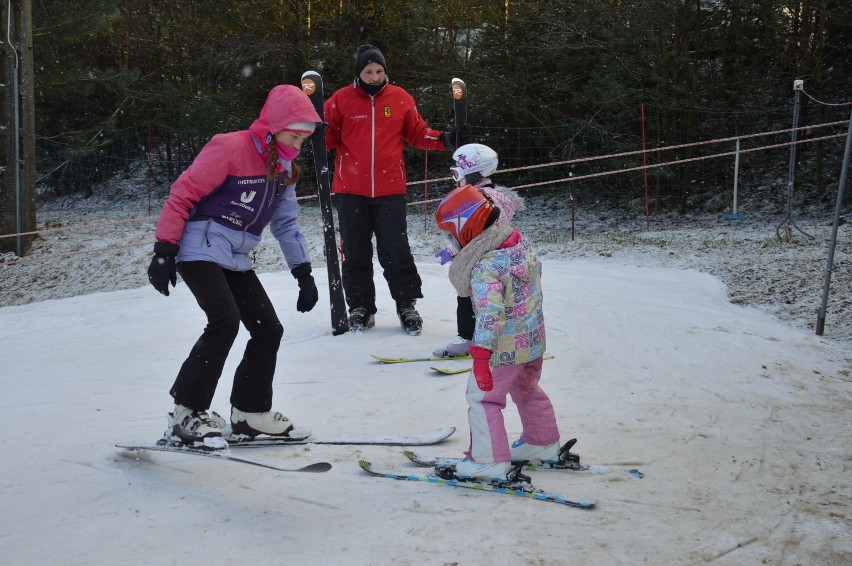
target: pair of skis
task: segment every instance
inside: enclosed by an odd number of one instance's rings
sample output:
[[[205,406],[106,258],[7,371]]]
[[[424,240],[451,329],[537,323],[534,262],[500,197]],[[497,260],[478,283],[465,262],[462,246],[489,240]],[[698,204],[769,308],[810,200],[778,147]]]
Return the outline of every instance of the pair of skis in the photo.
[[[371,357],[384,364],[392,364],[418,362],[457,361],[469,361],[472,359],[470,355],[450,356],[435,356],[413,357],[390,357],[371,354]],[[469,372],[471,368],[469,365],[454,367],[456,366],[431,365],[429,369],[445,375],[454,375]],[[554,359],[552,355],[547,355],[543,357],[546,360]]]
[[[372,357],[383,364],[392,364],[429,361],[427,362],[446,361],[469,361],[472,359],[470,355],[452,356],[433,356],[406,358],[402,357],[388,357],[371,354]],[[458,367],[430,365],[430,369],[439,373],[446,375],[451,375],[463,373],[470,371],[470,365]]]
[[[323,224],[324,246],[324,253],[327,267],[332,329],[332,335],[343,334],[349,330],[348,319],[337,249],[332,205],[326,142],[326,126],[323,106],[324,100],[322,75],[314,71],[307,71],[301,77],[302,89],[312,102],[316,112],[322,121],[316,128],[311,137],[313,156],[317,180],[317,186]]]
[[[336,242],[326,142],[326,124],[324,118],[324,92],[322,76],[315,71],[306,71],[301,78],[302,89],[309,97],[322,121],[315,130],[311,139],[321,213],[323,222],[324,252],[327,267],[332,329],[332,335],[338,335],[349,331],[348,319]],[[466,122],[467,106],[466,85],[461,79],[453,78],[451,84],[454,103],[454,122],[457,132]],[[461,140],[457,138],[455,142],[458,148]]]
[[[506,481],[479,481],[468,478],[444,477],[434,474],[427,475],[405,474],[374,470],[371,463],[365,460],[360,460],[359,465],[366,472],[373,476],[398,480],[425,482],[436,485],[464,488],[535,499],[535,500],[551,502],[578,508],[591,509],[596,505],[597,500],[588,500],[567,498],[560,495],[535,488],[528,482],[529,478],[521,474],[522,465],[516,465],[507,475]]]
[[[568,441],[560,447],[558,460],[552,461],[546,461],[536,464],[520,462],[513,462],[521,465],[524,471],[565,471],[575,473],[584,473],[596,475],[601,475],[613,473],[621,473],[632,479],[642,479],[645,474],[638,469],[626,466],[600,465],[586,465],[581,463],[579,455],[570,451],[577,442],[576,438]],[[453,458],[430,456],[423,455],[411,450],[405,450],[404,454],[412,462],[420,466],[431,467],[451,465],[459,462],[461,458]]]
[[[398,480],[426,482],[431,484],[473,489],[529,498],[585,509],[591,509],[597,504],[597,500],[565,497],[559,494],[549,492],[533,487],[528,476],[523,475],[523,471],[546,470],[560,470],[575,473],[603,474],[612,473],[625,473],[629,478],[640,479],[645,475],[637,469],[620,466],[589,466],[580,463],[579,455],[569,452],[578,440],[572,438],[560,448],[558,460],[532,464],[527,461],[516,461],[504,480],[481,481],[473,478],[456,477],[455,466],[461,459],[423,456],[406,449],[405,454],[409,460],[420,466],[435,468],[433,473],[425,475],[376,470],[369,461],[362,460],[358,463],[364,471],[374,476]]]
[[[116,447],[131,451],[158,451],[203,456],[258,466],[284,472],[324,472],[331,469],[331,463],[320,462],[298,467],[284,467],[234,455],[231,448],[252,448],[276,446],[313,444],[344,445],[420,446],[441,443],[455,432],[454,426],[428,433],[409,435],[391,435],[323,437],[309,436],[292,439],[265,437],[250,439],[236,439],[226,442],[221,438],[208,439],[202,444],[187,445],[172,441],[170,433],[165,435],[155,443],[134,443],[116,444]]]
[[[374,359],[384,364],[392,364],[416,362],[433,361],[462,360],[470,360],[472,359],[470,355],[449,356],[435,356],[413,357],[391,357],[372,354],[371,355]]]
[[[528,470],[560,470],[598,474],[614,472],[625,472],[631,478],[642,478],[644,474],[638,470],[619,466],[587,466],[580,463],[578,455],[569,453],[577,439],[572,439],[559,450],[559,461],[532,465],[525,461],[516,463],[504,481],[480,481],[475,479],[455,477],[454,466],[460,459],[422,456],[408,449],[404,454],[416,465],[435,468],[435,472],[425,475],[376,470],[368,460],[359,460],[359,466],[372,476],[390,479],[424,482],[436,485],[464,488],[522,497],[591,510],[596,504],[597,500],[570,498],[533,487],[528,476],[521,473]],[[229,445],[225,448],[217,448],[213,441],[201,446],[190,446],[177,444],[165,437],[154,444],[118,444],[115,446],[131,452],[144,451],[159,451],[195,455],[257,466],[281,472],[319,473],[329,471],[332,466],[327,462],[318,462],[296,467],[285,467],[234,455],[229,448],[311,444],[362,445],[428,445],[441,443],[456,431],[453,427],[426,434],[399,436],[320,438],[311,436],[295,440],[273,439],[257,439]]]
[[[297,467],[284,467],[250,459],[239,457],[232,454],[229,448],[221,448],[190,446],[165,442],[159,443],[153,444],[116,444],[115,446],[131,452],[144,451],[156,451],[189,454],[252,465],[283,472],[302,472],[315,473],[328,471],[332,467],[330,463],[324,462],[319,462]]]

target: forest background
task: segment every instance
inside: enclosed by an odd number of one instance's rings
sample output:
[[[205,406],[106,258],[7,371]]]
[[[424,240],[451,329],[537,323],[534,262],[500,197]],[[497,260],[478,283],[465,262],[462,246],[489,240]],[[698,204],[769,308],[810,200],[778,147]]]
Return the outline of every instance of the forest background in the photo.
[[[158,198],[214,133],[246,128],[256,116],[271,86],[281,83],[299,84],[302,72],[315,69],[324,75],[327,96],[353,80],[354,49],[361,43],[375,43],[387,57],[389,78],[416,96],[421,114],[438,130],[451,127],[450,79],[457,76],[467,81],[470,95],[469,120],[477,140],[499,150],[502,170],[515,169],[498,182],[535,191],[583,190],[593,198],[660,211],[723,210],[732,203],[718,191],[720,182],[730,185],[735,137],[744,136],[743,172],[781,178],[787,171],[795,79],[805,81],[798,125],[816,125],[848,120],[852,75],[852,4],[846,0],[643,0],[632,2],[594,0],[475,0],[282,0],[260,3],[243,0],[32,0],[32,23],[36,150],[41,195],[89,194],[95,184],[142,169],[149,189]],[[834,204],[846,127],[803,129],[800,139],[833,135],[830,139],[800,144],[797,155],[796,198]],[[410,182],[446,179],[448,156],[408,151]],[[316,195],[312,174],[307,174],[299,193]],[[687,146],[665,156],[654,149]],[[749,138],[757,133],[781,131],[773,137]],[[677,166],[649,168],[649,164],[676,162]]]

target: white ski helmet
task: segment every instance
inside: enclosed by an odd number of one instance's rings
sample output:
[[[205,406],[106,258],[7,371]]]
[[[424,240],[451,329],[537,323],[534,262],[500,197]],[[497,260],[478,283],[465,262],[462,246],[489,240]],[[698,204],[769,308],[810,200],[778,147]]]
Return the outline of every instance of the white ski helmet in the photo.
[[[456,165],[450,168],[453,179],[457,182],[459,182],[472,173],[479,173],[483,178],[489,176],[496,171],[498,164],[498,156],[496,152],[489,147],[482,144],[474,143],[470,143],[460,147],[454,152],[452,157]],[[468,179],[468,182],[477,182],[473,180]]]

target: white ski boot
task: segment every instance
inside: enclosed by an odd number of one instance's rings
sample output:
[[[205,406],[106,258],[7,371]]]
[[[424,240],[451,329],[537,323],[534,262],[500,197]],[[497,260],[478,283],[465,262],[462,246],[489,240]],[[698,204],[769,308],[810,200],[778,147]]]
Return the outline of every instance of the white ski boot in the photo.
[[[555,462],[559,460],[559,454],[560,444],[558,441],[548,445],[535,445],[529,444],[518,438],[510,447],[511,458],[513,462],[527,460],[532,464],[539,464],[545,462]]]
[[[478,480],[507,482],[507,475],[512,468],[511,462],[486,462],[480,463],[472,461],[468,458],[465,458],[456,464],[455,469],[455,473],[458,478],[473,478]]]
[[[260,434],[278,438],[304,438],[310,435],[310,431],[303,429],[296,429],[292,422],[281,413],[276,411],[256,412],[251,413],[241,411],[233,407],[231,414],[231,435],[236,436],[244,436],[252,438]]]
[[[449,358],[469,355],[470,349],[471,341],[463,338],[461,336],[457,336],[442,348],[437,349],[433,351],[433,356],[438,357],[444,357]]]
[[[199,411],[180,405],[176,403],[174,412],[169,414],[172,440],[191,445],[198,443],[217,448],[228,446],[222,438],[221,430],[213,418],[211,418],[205,410]]]

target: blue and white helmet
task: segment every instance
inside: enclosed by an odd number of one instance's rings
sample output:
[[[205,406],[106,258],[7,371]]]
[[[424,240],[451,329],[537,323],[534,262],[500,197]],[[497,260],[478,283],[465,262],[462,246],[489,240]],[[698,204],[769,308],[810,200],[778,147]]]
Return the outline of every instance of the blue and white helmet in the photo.
[[[456,165],[450,168],[453,179],[458,183],[462,181],[471,174],[478,173],[482,178],[487,177],[494,173],[497,169],[498,165],[498,156],[496,152],[489,147],[482,144],[474,143],[470,143],[460,147],[454,152],[452,157]],[[477,182],[468,178],[467,182]]]

